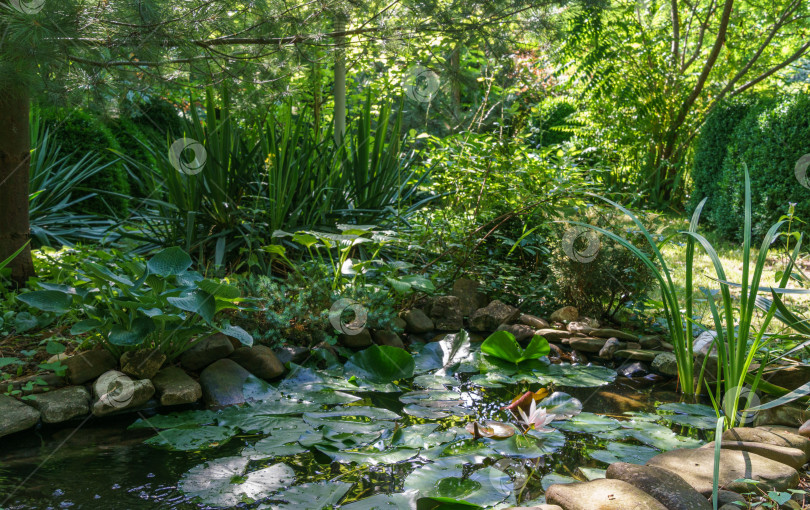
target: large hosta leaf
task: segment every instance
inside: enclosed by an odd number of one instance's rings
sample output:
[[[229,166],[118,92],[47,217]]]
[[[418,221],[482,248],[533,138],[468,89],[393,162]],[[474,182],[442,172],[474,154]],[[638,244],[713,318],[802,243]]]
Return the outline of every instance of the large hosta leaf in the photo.
[[[187,495],[198,500],[204,504],[216,507],[233,507],[242,502],[262,499],[283,488],[291,485],[295,477],[293,470],[287,465],[282,463],[251,473],[244,477],[249,460],[245,457],[227,457],[210,461],[195,467],[185,473],[178,484],[178,488]],[[233,483],[243,479],[242,483]]]
[[[154,255],[147,263],[147,267],[150,273],[162,276],[170,276],[179,275],[191,267],[192,263],[191,257],[181,249],[177,247],[171,247],[162,250]]]
[[[216,299],[210,293],[198,290],[180,297],[170,297],[166,300],[171,304],[182,310],[198,314],[207,321],[211,322],[216,311]]]
[[[139,317],[134,320],[130,328],[115,324],[111,327],[108,339],[111,344],[119,346],[124,346],[128,347],[135,346],[142,344],[146,339],[156,328],[153,319],[146,317]]]
[[[374,345],[364,350],[356,353],[345,364],[345,374],[376,383],[383,384],[410,378],[414,373],[414,360],[410,353],[400,348],[382,345]]]
[[[18,295],[16,299],[34,308],[39,310],[61,314],[68,312],[70,310],[73,300],[72,294],[54,290],[44,290],[40,291],[34,291]]]

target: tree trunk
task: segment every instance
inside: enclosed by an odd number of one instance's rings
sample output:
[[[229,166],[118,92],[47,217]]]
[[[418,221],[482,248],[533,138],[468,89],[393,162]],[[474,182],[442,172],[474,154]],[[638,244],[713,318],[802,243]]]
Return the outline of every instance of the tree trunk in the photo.
[[[0,92],[0,223],[0,261],[4,260],[14,253],[29,240],[30,233],[28,204],[29,188],[30,141],[29,126],[29,96],[22,92],[16,93]],[[18,287],[23,286],[28,278],[35,275],[30,248],[28,245],[10,264],[12,281]]]

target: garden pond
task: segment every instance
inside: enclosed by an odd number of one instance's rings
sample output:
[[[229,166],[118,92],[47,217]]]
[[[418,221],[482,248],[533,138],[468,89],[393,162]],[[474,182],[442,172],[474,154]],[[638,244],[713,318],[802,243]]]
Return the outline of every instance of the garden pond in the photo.
[[[146,410],[102,420],[86,420],[71,427],[20,434],[0,445],[0,509],[90,508],[127,509],[177,508],[344,509],[351,510],[417,508],[453,508],[448,501],[463,500],[472,508],[498,508],[543,501],[544,487],[556,482],[602,478],[607,464],[618,461],[641,463],[663,450],[695,447],[710,439],[715,423],[715,412],[706,405],[678,403],[674,383],[618,378],[615,370],[603,366],[552,364],[516,347],[517,363],[486,353],[463,332],[423,345],[413,356],[401,349],[376,346],[354,354],[345,365],[333,362],[325,369],[293,365],[288,376],[276,385],[250,378],[243,389],[252,402],[216,411],[197,408],[166,414]],[[556,417],[545,430],[526,429],[505,406],[530,390],[537,407]]]

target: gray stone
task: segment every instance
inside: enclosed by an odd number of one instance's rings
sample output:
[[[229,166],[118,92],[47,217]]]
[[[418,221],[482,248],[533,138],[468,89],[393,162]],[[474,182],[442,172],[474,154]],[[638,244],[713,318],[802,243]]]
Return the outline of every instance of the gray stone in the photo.
[[[718,491],[718,507],[722,508],[725,507],[732,508],[736,510],[742,509],[747,509],[748,505],[743,496],[734,492],[720,489]],[[711,501],[711,495],[708,500]]]
[[[401,338],[397,334],[390,330],[372,330],[372,336],[373,340],[379,345],[385,345],[404,349],[405,346]]]
[[[618,330],[609,328],[604,328],[600,329],[596,329],[590,334],[593,336],[603,338],[609,338],[614,337],[620,340],[630,342],[636,342],[640,339],[636,335]]]
[[[0,394],[0,437],[28,429],[36,425],[40,417],[40,412],[32,407],[21,402],[12,397]]]
[[[395,317],[392,321],[393,327],[395,331],[399,333],[404,332],[407,326],[407,324],[403,318],[399,317]]]
[[[697,356],[705,357],[709,352],[710,345],[712,348],[711,353],[716,353],[717,351],[716,346],[712,345],[717,335],[716,331],[704,331],[695,338],[693,342],[693,353]]]
[[[568,324],[567,327],[568,331],[574,333],[579,333],[590,336],[591,332],[598,330],[584,322],[574,321]]]
[[[93,393],[95,400],[92,406],[92,414],[98,417],[141,407],[154,395],[155,389],[151,381],[143,379],[139,380],[134,380],[121,372],[113,370],[103,374],[93,384]]]
[[[615,357],[619,359],[627,359],[637,361],[652,362],[660,352],[658,351],[651,351],[639,349],[629,349],[619,350],[615,352]]]
[[[299,364],[306,360],[310,351],[306,347],[298,346],[284,345],[277,350],[277,356],[280,362],[285,365],[291,362],[297,364]]]
[[[605,338],[586,337],[584,338],[570,338],[566,343],[573,349],[590,353],[599,353],[602,349],[607,341]]]
[[[235,361],[247,370],[258,377],[267,380],[273,380],[283,375],[285,371],[283,364],[278,359],[272,349],[263,345],[256,345],[252,347],[242,347],[234,351],[229,358]]]
[[[794,390],[810,381],[810,366],[806,365],[789,365],[785,366],[773,365],[769,365],[764,371],[762,378],[763,380],[780,387],[790,390]]]
[[[339,342],[344,346],[353,349],[363,349],[372,345],[372,337],[370,332],[366,327],[355,334],[343,334],[339,335]]]
[[[798,435],[800,435],[806,438],[810,438],[810,420],[804,422],[798,430]]]
[[[82,417],[88,415],[90,411],[90,394],[84,386],[72,386],[60,389],[38,395],[35,400],[31,400],[31,405],[40,411],[43,423],[61,423],[78,417]]]
[[[652,370],[662,375],[673,377],[677,375],[677,360],[675,354],[668,352],[662,352],[654,358],[651,366]]]
[[[623,377],[632,378],[638,378],[645,377],[649,372],[647,366],[642,362],[637,361],[630,364],[622,366],[617,369],[617,373]]]
[[[485,307],[477,309],[472,315],[470,319],[471,330],[483,332],[490,332],[494,331],[502,324],[508,323],[517,318],[521,314],[519,310],[498,300],[494,300]]]
[[[735,492],[747,492],[751,490],[749,484],[736,480],[743,479],[753,479],[761,482],[757,487],[763,490],[772,490],[783,491],[796,488],[799,481],[799,474],[794,468],[753,453],[731,450],[720,450],[719,483],[720,487]],[[647,465],[666,469],[680,476],[705,497],[712,493],[714,461],[714,451],[702,448],[695,449],[682,449],[674,450],[657,455],[648,461]]]
[[[194,343],[181,357],[181,364],[186,370],[198,371],[206,367],[217,360],[228,357],[234,350],[231,340],[223,334],[219,333],[204,338]]]
[[[799,427],[808,417],[808,413],[802,408],[792,404],[786,404],[756,412],[754,419],[754,426],[771,425],[780,425],[792,427]],[[773,398],[767,397],[762,398],[762,403],[770,402]]]
[[[682,478],[664,469],[621,462],[616,462],[609,466],[606,473],[606,478],[622,480],[634,486],[652,496],[661,503],[669,510],[710,510],[712,507],[707,500]]]
[[[579,317],[579,313],[577,308],[572,306],[567,306],[557,310],[551,314],[550,319],[553,322],[567,322],[576,321]]]
[[[438,296],[433,298],[430,316],[433,321],[435,329],[442,331],[460,331],[464,326],[464,315],[461,310],[459,297],[455,296]]]
[[[556,504],[566,510],[668,510],[665,506],[645,492],[621,480],[605,479],[600,479],[589,482],[551,485],[546,492],[546,503]]]
[[[518,317],[519,322],[535,329],[535,330],[549,328],[549,323],[543,319],[529,314],[520,314],[519,319]]]
[[[66,367],[66,378],[72,384],[79,385],[94,379],[100,376],[106,372],[117,368],[117,361],[113,355],[107,350],[92,350],[80,353],[70,357],[63,361],[62,365]]]
[[[453,285],[452,295],[459,299],[459,308],[463,316],[467,317],[471,316],[473,312],[478,309],[486,306],[488,302],[487,295],[480,291],[480,284],[476,281],[466,278],[462,278],[455,281]]]
[[[193,403],[199,401],[202,396],[202,389],[199,383],[192,378],[179,367],[167,367],[160,371],[152,380],[154,386],[161,405],[168,406],[187,404]]]
[[[536,506],[528,507],[510,507],[505,510],[564,510],[563,508],[557,505],[541,504]]]
[[[10,385],[14,391],[20,391],[17,395],[24,396],[43,393],[67,386],[65,377],[61,377],[49,372],[49,373],[36,374],[8,381],[3,383],[4,385]],[[39,383],[40,380],[45,381],[45,386]]]
[[[638,341],[643,349],[656,349],[660,347],[663,340],[659,335],[644,335],[640,336]]]
[[[523,324],[501,324],[497,329],[497,331],[506,331],[512,334],[518,342],[522,342],[531,339],[535,334],[535,330],[531,327],[527,325]]]
[[[777,446],[769,444],[753,442],[733,441],[724,441],[720,444],[722,449],[745,451],[763,456],[767,458],[790,466],[797,470],[803,466],[808,460],[808,456],[803,452],[796,448]],[[701,447],[701,448],[713,449],[716,442],[712,441]]]
[[[775,445],[785,447],[797,448],[810,457],[810,440],[799,435],[788,432],[780,432],[758,428],[737,427],[725,431],[722,437],[723,441],[732,441],[755,442]]]
[[[426,333],[434,330],[435,328],[433,321],[420,309],[414,308],[404,313],[402,317],[406,324],[405,331],[409,333],[418,334]]]
[[[599,357],[607,360],[611,360],[615,352],[620,348],[621,342],[616,338],[609,338],[604,344],[600,350],[598,355]]]
[[[136,350],[125,352],[121,357],[120,361],[121,365],[121,371],[127,375],[139,379],[150,379],[156,375],[166,360],[166,356],[158,350]]]
[[[543,337],[548,341],[554,343],[563,343],[563,340],[574,337],[570,332],[562,330],[548,328],[546,329],[539,329],[534,333]]]
[[[200,376],[200,382],[206,404],[210,407],[217,408],[245,403],[246,399],[243,389],[244,384],[251,375],[248,371],[232,360],[228,359],[220,359],[204,369]]]

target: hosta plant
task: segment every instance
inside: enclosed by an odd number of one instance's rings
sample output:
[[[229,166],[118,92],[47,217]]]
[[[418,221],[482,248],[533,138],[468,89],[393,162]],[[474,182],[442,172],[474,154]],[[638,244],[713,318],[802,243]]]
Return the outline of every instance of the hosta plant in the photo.
[[[174,247],[161,250],[144,263],[135,259],[117,260],[105,267],[95,262],[87,262],[79,267],[75,283],[71,285],[39,282],[40,290],[20,294],[17,299],[36,309],[61,315],[72,312],[82,319],[71,327],[71,335],[89,334],[101,342],[116,355],[130,348],[157,348],[171,359],[185,351],[194,337],[213,331],[219,331],[237,339],[246,345],[252,345],[252,337],[240,327],[230,325],[227,320],[219,321],[216,317],[225,309],[239,309],[240,292],[237,288],[216,280],[205,278],[195,271],[191,271],[192,259],[182,249]]]

